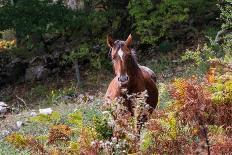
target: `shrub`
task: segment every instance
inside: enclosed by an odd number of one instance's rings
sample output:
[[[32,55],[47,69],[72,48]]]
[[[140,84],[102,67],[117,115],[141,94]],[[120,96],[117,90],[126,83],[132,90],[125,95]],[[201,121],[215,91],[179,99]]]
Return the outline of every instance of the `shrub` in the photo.
[[[186,21],[188,18],[188,13],[189,9],[187,7],[185,2],[181,0],[174,1],[170,0],[166,0],[159,3],[154,3],[153,4],[151,0],[139,1],[131,0],[129,4],[129,14],[135,18],[135,22],[133,23],[137,33],[141,36],[141,39],[143,43],[147,43],[152,44],[156,42],[162,37],[168,37],[168,31],[170,30],[174,23],[180,23]]]

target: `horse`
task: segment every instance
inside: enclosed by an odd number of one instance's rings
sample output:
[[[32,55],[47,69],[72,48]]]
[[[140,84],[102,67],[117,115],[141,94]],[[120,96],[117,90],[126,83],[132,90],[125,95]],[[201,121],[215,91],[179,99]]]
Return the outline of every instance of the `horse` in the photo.
[[[132,37],[130,34],[126,40],[127,41],[118,40],[114,41],[111,36],[107,35],[107,44],[109,47],[111,51],[110,55],[112,60],[114,71],[116,75],[109,85],[107,91],[105,95],[106,101],[110,102],[115,99],[120,97],[124,98],[126,103],[123,104],[128,108],[129,112],[133,115],[133,108],[132,103],[128,100],[126,96],[122,90],[126,89],[128,94],[140,93],[146,90],[147,92],[148,97],[146,99],[146,103],[151,107],[150,110],[151,114],[156,107],[158,100],[158,90],[156,84],[156,77],[154,72],[149,68],[145,66],[138,64],[136,56],[135,50],[131,49],[130,46],[132,43]]]

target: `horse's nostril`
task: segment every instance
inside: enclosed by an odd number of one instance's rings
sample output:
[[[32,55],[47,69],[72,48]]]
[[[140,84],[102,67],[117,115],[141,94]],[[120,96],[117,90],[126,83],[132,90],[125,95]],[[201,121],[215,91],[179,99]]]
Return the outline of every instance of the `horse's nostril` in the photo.
[[[118,76],[118,81],[121,82],[125,82],[129,80],[129,77],[127,76],[120,76],[119,78]]]
[[[129,77],[127,75],[126,78],[127,82],[129,79]]]

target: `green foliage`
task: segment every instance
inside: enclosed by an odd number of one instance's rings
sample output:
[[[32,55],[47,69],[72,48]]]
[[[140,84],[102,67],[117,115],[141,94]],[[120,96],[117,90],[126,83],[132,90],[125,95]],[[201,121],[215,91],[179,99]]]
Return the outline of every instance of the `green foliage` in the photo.
[[[68,28],[74,26],[74,24],[73,19],[76,18],[72,15],[72,11],[68,9],[61,3],[53,3],[49,0],[40,1],[36,0],[26,1],[22,0],[18,0],[14,5],[7,5],[2,7],[1,10],[1,15],[0,19],[4,24],[1,25],[0,29],[4,29],[13,28],[16,30],[17,35],[19,35],[26,36],[26,35],[35,33],[40,34],[44,34],[50,32],[60,32],[64,31],[64,27]]]
[[[186,3],[188,4],[189,10],[189,16],[193,21],[193,23],[203,22],[207,23],[212,20],[214,20],[218,17],[219,11],[218,7],[217,6],[218,1],[216,0],[204,1],[206,0],[187,0]]]
[[[75,94],[76,92],[77,91],[75,86],[73,84],[72,86],[61,89],[57,89],[51,90],[49,94],[47,96],[47,103],[50,104],[56,104],[63,101],[61,100],[66,96],[71,96]]]
[[[30,155],[30,152],[26,150],[22,151],[20,151],[15,148],[11,146],[8,145],[10,144],[3,141],[0,141],[0,154],[3,155],[9,155],[7,154],[13,155],[17,155],[21,154],[26,155]]]
[[[152,148],[152,146],[154,142],[153,141],[153,137],[152,132],[148,131],[146,131],[146,133],[145,131],[141,137],[140,150],[143,152],[147,151],[151,146]]]
[[[136,31],[141,37],[142,42],[152,44],[156,42],[162,37],[168,37],[169,30],[170,30],[174,23],[180,23],[186,21],[188,18],[188,13],[189,9],[188,9],[185,1],[181,0],[174,1],[172,0],[166,0],[162,1],[158,4],[154,3],[150,0],[141,1],[131,0],[129,4],[129,10],[130,14],[135,18],[134,28],[135,26]]]
[[[191,29],[196,29],[196,27],[192,27],[186,24],[187,22],[196,23],[206,23],[212,20],[215,20],[219,13],[217,6],[216,7],[217,1],[215,0],[210,1],[200,0],[174,0],[176,1],[171,0],[155,1],[148,0],[142,1],[131,0],[128,6],[130,15],[135,19],[133,26],[140,38],[143,43],[154,44],[159,41],[166,40],[170,40],[175,41],[173,40],[181,36],[178,35],[185,35]],[[181,32],[178,30],[181,24],[182,25]]]
[[[78,51],[73,51],[68,54],[64,54],[63,57],[63,62],[62,62],[63,64],[71,62],[73,63],[79,59],[83,58],[88,57],[90,53],[89,54],[89,49],[87,44],[83,44],[82,46],[81,44]]]
[[[212,93],[212,99],[214,103],[219,104],[224,104],[226,103],[231,104],[232,96],[231,98],[232,94],[232,79],[231,81],[232,75],[228,74],[226,75],[225,75],[218,77],[216,81],[214,82],[210,88],[210,89]]]
[[[206,36],[210,38],[215,38],[217,34],[218,30],[218,28],[210,26],[211,27],[207,27],[204,33],[205,33]]]
[[[31,92],[31,96],[36,97],[46,97],[46,96],[48,92],[48,88],[46,86],[42,85],[38,85],[36,86],[33,88],[32,88]]]
[[[210,47],[206,44],[202,47],[201,49],[199,45],[198,47],[195,51],[187,50],[183,56],[182,57],[182,61],[193,61],[192,65],[188,68],[193,68],[190,70],[188,71],[192,71],[196,74],[199,75],[203,75],[209,68],[209,63],[206,63],[211,59],[213,59],[216,54],[216,52]]]
[[[11,55],[13,57],[24,59],[29,59],[35,56],[36,55],[34,51],[29,51],[27,48],[23,47],[17,47],[19,48],[15,48],[11,50],[8,52],[10,56]]]
[[[176,140],[176,139],[178,135],[177,135],[179,130],[178,129],[177,120],[174,113],[171,113],[169,114],[167,119],[163,119],[159,120],[161,124],[161,125],[165,130],[166,131],[167,131],[165,136],[167,136],[163,138],[169,139]]]
[[[171,105],[173,101],[172,100],[168,90],[167,85],[163,83],[159,83],[159,100],[158,105],[157,105],[159,109],[164,109]]]
[[[2,34],[2,38],[0,39],[7,40],[11,40],[15,39],[15,35],[16,35],[14,30],[10,29],[8,29],[6,30],[0,31],[0,34]]]
[[[40,114],[36,116],[30,118],[30,121],[35,122],[37,122],[43,124],[56,124],[61,120],[61,116],[60,116],[59,112],[55,112],[56,111],[52,112],[52,113],[48,115],[44,114]]]
[[[221,19],[223,20],[222,29],[229,29],[227,30],[231,29],[232,25],[231,26],[232,20],[232,1],[230,0],[223,0],[224,4],[222,2],[222,5],[220,5],[221,14],[220,15]]]
[[[159,46],[159,51],[162,52],[169,52],[173,50],[174,48],[174,47],[173,43],[171,43],[167,41],[164,41],[160,43]]]
[[[109,127],[107,118],[98,116],[97,116],[93,118],[94,125],[96,132],[100,135],[102,135],[98,138],[101,139],[105,139],[103,140],[109,139],[113,136],[113,132],[111,127]]]
[[[83,126],[83,116],[81,112],[80,111],[76,111],[76,112],[69,114],[69,123],[71,123],[75,125],[79,128],[82,128]]]

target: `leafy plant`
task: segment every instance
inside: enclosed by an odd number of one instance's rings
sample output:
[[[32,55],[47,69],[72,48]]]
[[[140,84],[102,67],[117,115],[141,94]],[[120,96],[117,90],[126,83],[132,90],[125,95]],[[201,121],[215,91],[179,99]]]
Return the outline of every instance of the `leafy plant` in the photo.
[[[61,117],[59,113],[60,112],[55,112],[55,111],[53,112],[49,115],[44,114],[40,114],[36,116],[30,118],[30,121],[35,122],[37,122],[43,124],[56,124],[60,121]]]
[[[93,118],[94,126],[94,127],[96,131],[100,136],[98,139],[105,139],[103,140],[109,139],[113,136],[113,132],[111,127],[109,126],[108,121],[106,118],[102,117],[97,116],[99,117],[95,117]]]

